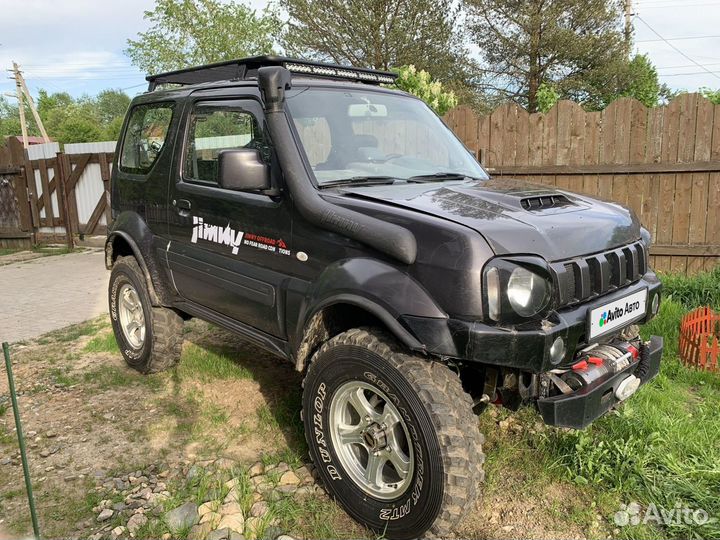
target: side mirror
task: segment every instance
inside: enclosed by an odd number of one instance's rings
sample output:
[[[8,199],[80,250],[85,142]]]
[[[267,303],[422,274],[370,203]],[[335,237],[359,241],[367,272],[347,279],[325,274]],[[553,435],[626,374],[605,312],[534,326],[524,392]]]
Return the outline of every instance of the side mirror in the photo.
[[[262,161],[259,151],[255,149],[221,150],[218,155],[218,181],[221,188],[237,191],[263,191],[271,188],[270,175],[270,167]]]

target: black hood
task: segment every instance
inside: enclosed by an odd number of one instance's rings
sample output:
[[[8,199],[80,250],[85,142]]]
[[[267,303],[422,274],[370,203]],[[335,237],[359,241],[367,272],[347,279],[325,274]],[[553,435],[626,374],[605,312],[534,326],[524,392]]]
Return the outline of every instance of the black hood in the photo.
[[[640,223],[631,211],[619,205],[517,180],[503,179],[492,179],[488,181],[466,181],[398,184],[392,185],[343,188],[339,190],[344,196],[378,201],[441,217],[474,229],[484,237],[497,255],[516,254],[537,254],[549,261],[556,261],[611,249],[641,239]]]

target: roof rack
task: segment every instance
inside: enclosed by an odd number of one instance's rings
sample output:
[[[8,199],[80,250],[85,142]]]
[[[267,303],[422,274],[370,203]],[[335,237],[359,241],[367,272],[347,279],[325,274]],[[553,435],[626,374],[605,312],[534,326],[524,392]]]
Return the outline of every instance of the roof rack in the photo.
[[[364,68],[347,67],[335,64],[315,62],[285,57],[264,55],[216,63],[148,76],[145,78],[149,83],[148,91],[152,93],[159,85],[168,84],[173,84],[182,86],[208,82],[228,80],[244,80],[256,78],[258,69],[267,66],[278,66],[286,68],[293,73],[307,77],[311,77],[348,80],[377,85],[382,84],[392,84],[398,76],[394,73]]]

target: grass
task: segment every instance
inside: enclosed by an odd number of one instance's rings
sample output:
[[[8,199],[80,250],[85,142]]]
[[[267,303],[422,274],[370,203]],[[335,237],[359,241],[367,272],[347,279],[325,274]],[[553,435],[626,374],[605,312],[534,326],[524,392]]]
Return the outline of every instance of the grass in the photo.
[[[104,317],[69,326],[62,329],[51,332],[38,339],[37,342],[42,345],[53,343],[66,343],[75,341],[81,337],[94,335],[107,326]]]
[[[240,365],[234,360],[231,352],[222,350],[217,352],[199,346],[189,341],[185,346],[178,370],[181,378],[191,378],[195,377],[205,382],[215,379],[253,379],[252,375],[249,370]]]
[[[84,352],[91,353],[99,353],[103,352],[116,353],[120,352],[115,336],[113,332],[107,332],[95,336],[87,343],[83,350]]]
[[[664,274],[660,276],[664,287],[664,295],[671,298],[688,310],[707,305],[720,310],[720,266],[718,266],[710,272],[704,272],[693,276],[689,276],[682,274]]]

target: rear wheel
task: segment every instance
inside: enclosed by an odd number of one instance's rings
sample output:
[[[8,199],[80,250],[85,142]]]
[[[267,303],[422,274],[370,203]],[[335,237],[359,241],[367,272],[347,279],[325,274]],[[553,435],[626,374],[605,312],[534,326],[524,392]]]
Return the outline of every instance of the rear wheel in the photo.
[[[182,317],[172,309],[152,306],[144,276],[135,258],[127,256],[119,258],[112,267],[109,286],[109,304],[111,320],[115,336],[123,357],[129,366],[143,373],[153,373],[168,369],[176,365],[180,357],[183,339],[182,335],[183,321]]]
[[[330,339],[314,355],[304,383],[303,404],[305,431],[311,456],[327,489],[353,518],[381,535],[396,539],[416,538],[426,533],[435,536],[446,536],[476,501],[483,476],[482,439],[469,397],[463,390],[458,376],[442,364],[407,354],[389,336],[374,330],[354,329]]]

